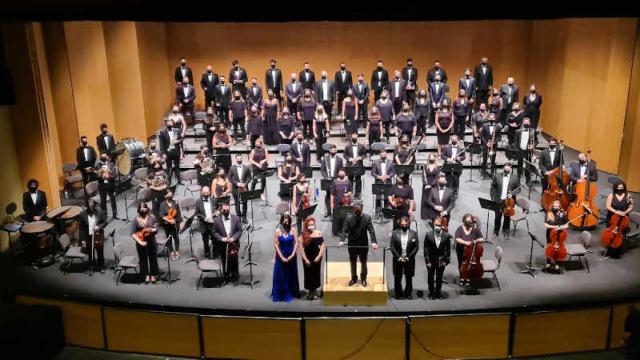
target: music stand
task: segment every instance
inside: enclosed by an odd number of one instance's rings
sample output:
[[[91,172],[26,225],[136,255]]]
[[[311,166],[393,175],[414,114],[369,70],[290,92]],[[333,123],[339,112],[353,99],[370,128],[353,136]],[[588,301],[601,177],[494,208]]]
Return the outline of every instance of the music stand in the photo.
[[[254,223],[254,217],[253,200],[261,199],[260,198],[262,193],[262,189],[258,190],[254,190],[241,192],[239,193],[240,197],[240,203],[244,203],[248,201],[250,202],[251,216],[251,225],[255,224]],[[252,226],[251,231],[257,230],[261,230],[263,228],[261,227],[256,227]]]
[[[302,209],[300,213],[300,217],[304,220],[305,219],[309,216],[313,215],[318,204],[315,204],[305,209]]]
[[[528,171],[533,175],[540,179],[542,179],[542,175],[539,171],[537,166],[532,162],[525,159],[523,160],[524,162],[526,171]],[[528,185],[528,198],[530,201],[531,197],[531,191],[533,187],[533,181],[529,181],[531,182]],[[543,189],[541,189],[541,193]]]
[[[382,211],[383,216],[387,219],[393,219],[394,223],[398,217],[401,216],[401,211],[397,209],[385,208],[383,208]]]
[[[331,186],[333,182],[333,179],[321,179],[320,189],[323,191],[327,192],[326,194],[325,192],[325,197],[329,196],[328,192],[330,191]],[[321,220],[325,222],[329,222],[332,220],[330,219],[325,218]],[[328,207],[325,211],[328,213],[329,209]]]
[[[374,196],[373,200],[374,204],[374,210],[376,205],[375,203],[377,199],[377,197],[382,196],[383,200],[383,202],[382,206],[384,206],[384,200],[387,195],[392,187],[393,185],[394,184],[378,183],[373,183],[372,186],[372,193]],[[379,213],[378,215],[378,224],[383,224],[387,222],[384,219]]]
[[[345,166],[344,169],[347,176],[363,176],[365,172],[364,166],[360,165],[357,165],[353,166]]]
[[[230,204],[230,195],[229,195],[217,198],[216,199],[216,207],[218,207],[222,205],[223,204]]]
[[[470,160],[470,174],[469,179],[465,181],[468,182],[476,182],[476,180],[474,180],[472,175],[473,171],[473,155],[480,154],[482,151],[481,144],[480,144],[473,142],[464,142],[465,148],[469,150],[466,151],[471,155],[469,156]]]
[[[312,178],[313,168],[309,167],[299,167],[301,173],[305,174],[305,177],[309,179]]]
[[[187,229],[190,229],[189,236],[190,245],[191,257],[185,261],[185,263],[192,262],[190,261],[195,261],[196,259],[193,254],[192,235],[191,227],[194,219],[195,219],[195,213],[194,215],[188,218],[187,219],[182,229],[179,233],[180,234],[184,233]]]
[[[293,181],[289,183],[280,183],[279,188],[280,186],[280,194],[288,194],[290,199],[292,196],[293,187],[294,187],[296,183],[297,182]]]
[[[485,233],[488,238],[489,230],[489,224],[490,214],[493,210],[493,212],[497,212],[501,211],[504,206],[504,202],[495,202],[491,200],[479,197],[478,199],[481,207],[482,208],[487,210],[486,228],[486,232]]]
[[[128,191],[132,188],[131,185],[131,180],[132,180],[131,176],[127,176],[125,179],[116,184],[116,194],[120,193],[123,195],[125,206],[125,219],[119,219],[125,223],[125,224],[130,222],[131,220],[129,219],[128,210],[128,206],[127,195]]]
[[[533,246],[534,242],[539,243],[540,247],[544,247],[545,246],[541,243],[540,243],[536,236],[530,232],[528,232],[529,235],[531,239],[531,243],[529,261],[528,265],[527,265],[522,269],[518,272],[525,274],[528,274],[535,278],[536,277],[534,271],[539,271],[543,270],[534,266],[533,265],[532,260]]]
[[[174,279],[172,277],[171,264],[171,260],[169,255],[169,251],[167,247],[167,246],[172,240],[174,236],[172,233],[166,240],[166,241],[160,251],[161,254],[163,251],[166,253],[167,271],[167,272],[163,278],[162,281],[167,283],[167,286],[169,286],[174,282],[181,279],[178,278]]]
[[[333,211],[332,232],[334,235],[338,235],[342,230],[342,226],[347,216],[354,211],[354,206],[336,206]]]
[[[443,164],[441,170],[445,175],[448,179],[449,178],[456,175],[453,174],[461,174],[463,167],[464,166],[460,163],[453,163],[450,162]],[[455,192],[459,189],[454,189]],[[458,177],[461,175],[457,175]],[[450,186],[452,185],[451,183]]]
[[[409,176],[414,172],[415,168],[416,167],[412,164],[408,164],[410,165],[395,165],[395,168],[396,174],[401,175],[409,175]]]
[[[265,170],[267,171],[260,172],[254,175],[254,180],[265,178],[265,189],[264,187],[263,192],[265,195],[265,203],[261,206],[265,207],[269,207],[272,205],[269,205],[268,200],[267,183],[266,179],[274,174],[275,174],[275,170]]]

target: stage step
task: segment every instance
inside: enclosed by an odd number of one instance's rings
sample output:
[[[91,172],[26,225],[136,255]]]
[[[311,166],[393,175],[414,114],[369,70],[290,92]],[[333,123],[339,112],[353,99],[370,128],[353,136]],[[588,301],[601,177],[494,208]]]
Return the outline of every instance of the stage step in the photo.
[[[363,287],[359,282],[351,287],[347,285],[351,279],[349,262],[337,262],[329,261],[326,266],[327,275],[323,287],[323,304],[329,306],[337,306],[341,305],[348,306],[365,305],[363,306],[380,305],[387,305],[388,289],[386,282],[383,283],[383,263],[379,261],[377,262],[368,262],[367,267],[368,272],[367,279],[367,287]],[[358,275],[360,272],[360,267],[358,263]]]

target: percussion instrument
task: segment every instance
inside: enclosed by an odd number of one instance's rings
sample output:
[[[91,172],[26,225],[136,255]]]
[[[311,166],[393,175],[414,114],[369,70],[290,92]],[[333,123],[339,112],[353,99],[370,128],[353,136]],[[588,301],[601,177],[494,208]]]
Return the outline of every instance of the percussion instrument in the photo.
[[[35,221],[24,225],[21,230],[22,234],[26,239],[31,253],[34,258],[38,259],[38,263],[41,265],[46,265],[50,264],[54,261],[53,252],[53,232],[54,225],[46,221]]]
[[[136,168],[144,166],[144,162],[146,158],[145,148],[143,143],[137,139],[129,138],[123,138],[116,146],[116,154],[120,154],[117,160],[117,167],[120,174],[124,176],[131,175]]]
[[[82,212],[82,208],[78,206],[69,206],[67,211],[59,217],[65,233],[70,234],[76,233],[79,229],[79,217]]]

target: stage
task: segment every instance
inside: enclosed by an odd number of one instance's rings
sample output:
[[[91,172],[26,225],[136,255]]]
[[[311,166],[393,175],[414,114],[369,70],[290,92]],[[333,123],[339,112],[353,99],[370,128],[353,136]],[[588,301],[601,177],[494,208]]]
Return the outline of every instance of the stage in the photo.
[[[396,300],[393,296],[393,280],[390,253],[386,257],[386,276],[389,298],[386,306],[324,306],[322,298],[311,302],[303,298],[287,303],[273,303],[270,298],[274,253],[272,236],[277,222],[275,207],[278,203],[276,178],[271,176],[268,180],[268,201],[271,206],[264,206],[264,201],[255,201],[253,207],[255,224],[263,228],[253,233],[253,259],[258,265],[253,268],[254,279],[259,281],[253,289],[248,285],[235,286],[228,284],[220,288],[214,279],[205,279],[200,289],[196,291],[196,282],[200,274],[194,262],[185,262],[191,255],[188,231],[181,235],[181,260],[170,263],[174,282],[170,285],[160,282],[154,285],[137,285],[130,276],[117,287],[111,270],[88,277],[78,265],[66,276],[60,268],[61,262],[35,270],[26,265],[13,266],[7,255],[3,260],[2,283],[6,288],[14,288],[16,293],[108,304],[124,304],[130,307],[179,310],[199,313],[292,315],[301,313],[310,314],[350,314],[398,313],[407,314],[477,312],[498,312],[502,310],[561,308],[623,301],[640,298],[640,252],[634,246],[620,259],[603,259],[599,237],[604,225],[593,231],[593,252],[587,255],[590,267],[590,273],[575,260],[566,264],[566,272],[562,274],[536,273],[536,278],[519,272],[528,263],[531,241],[524,222],[520,223],[514,235],[507,239],[502,234],[495,242],[504,249],[504,257],[497,274],[502,290],[498,289],[490,274],[485,274],[476,291],[463,291],[457,285],[457,262],[453,250],[450,263],[445,272],[445,278],[448,283],[443,285],[443,300],[428,300],[417,296],[418,291],[426,292],[426,273],[422,244],[427,225],[419,219],[417,225],[421,244],[416,260],[413,300]],[[461,177],[460,196],[452,213],[450,228],[452,234],[460,224],[463,213],[473,213],[481,219],[482,233],[486,232],[486,211],[480,209],[477,197],[488,198],[490,180],[480,180],[479,169],[465,169]],[[531,194],[531,213],[528,217],[531,231],[540,241],[544,243],[543,213],[539,212],[540,186],[536,185]],[[381,249],[369,251],[370,261],[381,261],[384,247],[389,245],[391,222],[384,225],[375,224],[376,236]],[[128,234],[128,225],[121,221],[112,221],[105,231],[116,228],[115,241],[123,244],[127,254],[135,255],[134,245]],[[371,178],[368,171],[364,177],[363,196],[366,213],[372,213]],[[330,233],[331,222],[318,221],[318,226],[323,232],[327,244],[335,245],[339,240]],[[533,252],[534,265],[541,269],[545,263],[543,248],[534,243]],[[331,261],[348,261],[346,248],[330,248]],[[421,199],[420,174],[417,170],[412,177],[417,201]],[[601,172],[598,184],[600,193],[611,188],[607,180],[609,174]],[[111,240],[104,246],[108,269],[114,262]],[[320,220],[324,210],[324,193],[321,193],[315,219]],[[495,246],[486,243],[483,259],[493,259]],[[134,217],[133,192],[128,192],[129,218]],[[249,267],[240,267],[241,282],[249,280]],[[577,242],[579,232],[570,229],[568,243]],[[193,232],[193,248],[202,246],[199,233]],[[158,258],[162,277],[167,269],[166,258]],[[297,258],[301,289],[303,282],[302,260]],[[118,195],[119,215],[124,215],[124,199]],[[575,159],[575,151],[567,151],[566,162]],[[183,197],[184,188],[180,185],[175,193],[178,199]],[[605,199],[599,195],[596,201],[602,210]],[[246,231],[241,240],[243,250],[248,239]],[[520,196],[527,197],[529,188],[524,187]],[[466,182],[472,170],[475,182]],[[493,219],[492,213],[488,232],[492,233]],[[314,179],[320,179],[319,171],[314,171]],[[245,256],[241,264],[249,259]]]

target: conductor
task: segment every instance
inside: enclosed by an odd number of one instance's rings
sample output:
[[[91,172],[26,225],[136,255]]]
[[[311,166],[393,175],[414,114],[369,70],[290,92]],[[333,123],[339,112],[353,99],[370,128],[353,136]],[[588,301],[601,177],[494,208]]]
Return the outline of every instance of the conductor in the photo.
[[[360,277],[362,286],[367,287],[366,277],[367,275],[367,258],[369,241],[367,237],[367,233],[369,234],[371,245],[375,251],[378,247],[371,218],[369,215],[363,213],[363,203],[359,201],[354,204],[354,213],[348,215],[345,219],[340,237],[339,246],[343,246],[346,236],[348,239],[348,249],[351,271],[351,279],[348,286],[352,286],[357,283],[356,262],[359,258],[361,265],[361,272]]]

